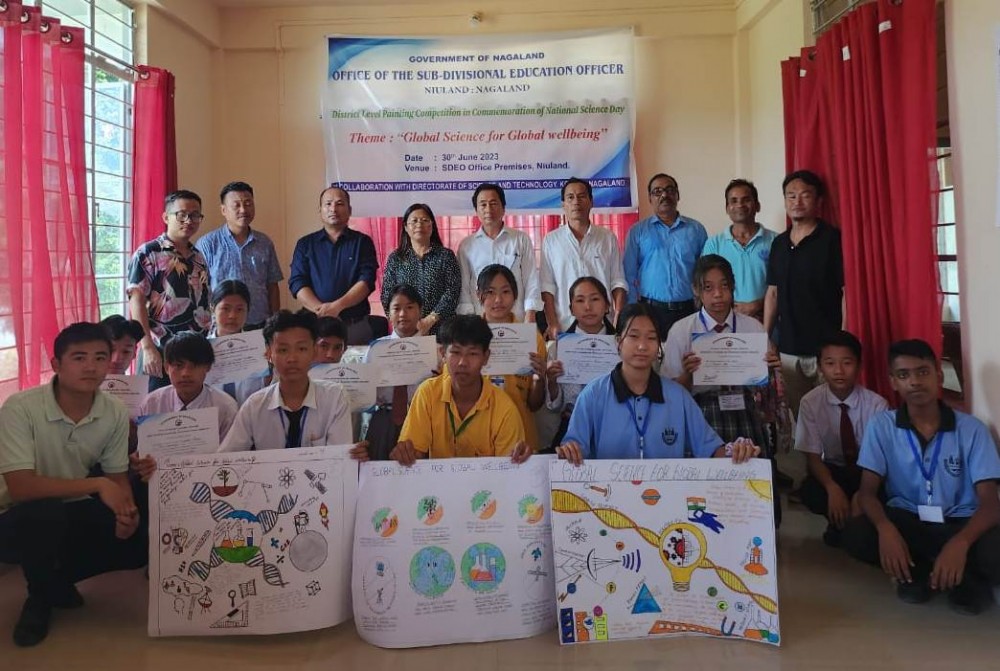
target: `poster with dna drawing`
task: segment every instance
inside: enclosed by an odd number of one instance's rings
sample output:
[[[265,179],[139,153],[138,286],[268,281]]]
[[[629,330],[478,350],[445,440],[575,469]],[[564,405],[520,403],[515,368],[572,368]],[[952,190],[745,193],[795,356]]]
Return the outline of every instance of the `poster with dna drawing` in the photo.
[[[351,553],[356,502],[358,465],[348,457],[349,445],[164,458],[160,463],[149,487],[150,522],[149,537],[149,632],[150,636],[272,634],[330,627],[350,618]]]
[[[726,459],[683,459],[675,460],[593,460],[576,467],[561,460],[550,465],[552,534],[559,634],[562,645],[626,639],[692,635],[748,640],[774,645],[780,644],[773,503],[770,463],[759,458],[738,466]]]

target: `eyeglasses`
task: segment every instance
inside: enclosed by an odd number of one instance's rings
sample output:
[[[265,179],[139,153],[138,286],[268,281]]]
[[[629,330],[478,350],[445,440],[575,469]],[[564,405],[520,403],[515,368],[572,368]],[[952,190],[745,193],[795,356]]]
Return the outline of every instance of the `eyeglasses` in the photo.
[[[421,226],[428,226],[433,224],[433,221],[429,218],[418,218],[414,219],[409,219],[406,223],[410,226],[414,227]]]
[[[191,222],[192,223],[199,223],[204,219],[204,215],[199,212],[176,211],[171,213],[170,213],[178,222],[183,223]]]
[[[654,197],[659,197],[668,194],[677,195],[679,192],[677,188],[670,186],[672,187],[659,188],[655,188],[650,191],[650,195]]]

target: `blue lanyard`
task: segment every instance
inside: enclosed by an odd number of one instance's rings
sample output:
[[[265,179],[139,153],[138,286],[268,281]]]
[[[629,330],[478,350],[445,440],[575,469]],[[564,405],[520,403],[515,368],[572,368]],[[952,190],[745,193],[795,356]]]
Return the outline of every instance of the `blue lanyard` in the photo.
[[[635,407],[639,397],[633,397],[632,400],[625,402],[632,420],[638,434],[640,458],[644,458],[644,442],[652,409],[651,402],[649,404],[646,415],[640,428]]]
[[[286,449],[297,447],[302,447],[301,443],[305,436],[304,432],[309,408],[306,406],[302,406],[302,413],[299,419],[299,445],[290,445],[289,442],[288,430],[285,415],[285,410],[279,406],[278,411],[286,441],[285,446]]]
[[[714,332],[714,329],[710,329],[705,319],[703,310],[699,310],[698,315],[701,322],[706,333],[710,332]],[[731,333],[736,333],[736,314],[735,310],[731,310],[733,318],[731,328]],[[728,325],[725,321],[723,324]]]
[[[933,481],[938,465],[943,436],[943,432],[939,429],[932,454],[932,461],[929,472],[924,466],[923,457],[914,439],[912,430],[907,430],[908,441],[918,466],[926,482],[927,502],[928,506],[932,505]]]

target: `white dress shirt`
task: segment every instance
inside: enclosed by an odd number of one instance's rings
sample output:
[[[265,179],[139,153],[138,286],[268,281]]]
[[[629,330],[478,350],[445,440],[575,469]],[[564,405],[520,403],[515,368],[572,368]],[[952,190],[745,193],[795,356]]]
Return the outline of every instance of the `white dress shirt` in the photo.
[[[237,414],[233,426],[220,448],[220,452],[272,449],[284,449],[288,428],[288,418],[282,413],[288,409],[281,396],[277,382],[249,396]],[[338,386],[311,381],[302,406],[306,409],[301,443],[302,447],[351,444],[352,440],[352,424],[348,401],[343,391]]]
[[[540,296],[537,265],[532,240],[526,233],[510,228],[505,225],[495,239],[491,239],[481,228],[465,238],[459,245],[457,254],[462,276],[462,293],[456,312],[460,314],[482,314],[477,294],[477,280],[480,272],[490,264],[503,264],[512,271],[518,284],[518,296],[513,309],[517,321],[523,321],[525,310],[541,311],[543,307]]]
[[[238,407],[235,401],[227,394],[208,385],[203,385],[201,393],[189,403],[185,404],[178,396],[175,389],[170,385],[151,392],[142,403],[139,408],[139,416],[177,412],[186,409],[193,410],[214,407],[218,408],[219,432],[220,443],[224,440],[230,429],[237,414]]]
[[[578,241],[567,223],[545,236],[542,246],[541,282],[541,292],[552,294],[555,299],[556,311],[561,329],[566,330],[574,320],[570,309],[569,288],[579,277],[594,276],[602,282],[610,294],[616,289],[627,290],[617,238],[610,230],[591,224],[582,240]]]
[[[882,396],[859,385],[855,387],[849,396],[841,402],[833,393],[825,383],[807,392],[801,400],[796,424],[795,449],[802,452],[817,454],[826,462],[841,466],[845,465],[840,436],[841,403],[848,405],[848,415],[854,428],[857,445],[861,445],[867,425],[876,414],[888,409],[888,403]]]

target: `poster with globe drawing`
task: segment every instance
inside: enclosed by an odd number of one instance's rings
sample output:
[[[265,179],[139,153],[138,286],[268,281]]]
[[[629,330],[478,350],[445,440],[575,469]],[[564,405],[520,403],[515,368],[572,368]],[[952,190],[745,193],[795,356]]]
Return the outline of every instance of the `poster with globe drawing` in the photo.
[[[703,635],[780,645],[773,503],[770,462],[758,459],[740,465],[721,459],[587,461],[578,468],[564,461],[551,463],[551,503],[557,612],[560,640],[564,644],[688,635]]]
[[[536,456],[517,466],[507,458],[485,458],[421,461],[409,468],[386,462],[362,464],[354,550],[353,597],[355,624],[362,639],[380,647],[397,648],[528,637],[555,626],[551,603],[554,588],[548,503],[548,471],[551,458]]]
[[[150,519],[149,604],[148,632],[151,636],[271,634],[331,627],[350,618],[351,551],[357,491],[358,464],[348,457],[349,446],[320,447],[163,458],[149,486]]]

